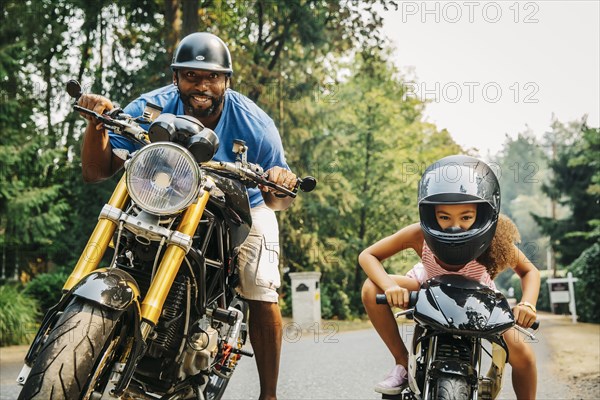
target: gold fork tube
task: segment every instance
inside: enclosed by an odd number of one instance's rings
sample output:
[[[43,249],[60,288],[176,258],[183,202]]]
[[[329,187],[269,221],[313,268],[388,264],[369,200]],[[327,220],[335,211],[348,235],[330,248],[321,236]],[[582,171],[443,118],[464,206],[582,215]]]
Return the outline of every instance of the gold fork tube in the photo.
[[[97,268],[108,246],[117,226],[116,223],[105,218],[100,218],[88,242],[71,274],[63,286],[63,292],[67,292],[85,276]],[[126,187],[125,174],[123,174],[112,195],[108,203],[110,205],[117,208],[122,209],[125,205],[129,198],[128,192]]]
[[[149,289],[142,303],[142,318],[156,325],[160,317],[162,310],[165,301],[185,256],[186,252],[183,248],[171,243],[167,248]],[[178,231],[189,236],[193,236],[199,224],[206,205],[210,196],[209,192],[205,191],[196,204],[191,205],[185,212],[179,225]]]

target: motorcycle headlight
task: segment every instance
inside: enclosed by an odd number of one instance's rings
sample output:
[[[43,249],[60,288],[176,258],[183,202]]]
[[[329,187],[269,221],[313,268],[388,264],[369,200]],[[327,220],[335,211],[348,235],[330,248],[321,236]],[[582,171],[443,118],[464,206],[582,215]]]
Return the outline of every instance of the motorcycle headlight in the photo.
[[[137,152],[129,162],[127,166],[126,177],[127,187],[132,200],[145,211],[157,215],[170,215],[186,208],[197,199],[201,175],[201,171],[193,156],[185,149],[177,144],[166,142],[158,142],[146,146]]]

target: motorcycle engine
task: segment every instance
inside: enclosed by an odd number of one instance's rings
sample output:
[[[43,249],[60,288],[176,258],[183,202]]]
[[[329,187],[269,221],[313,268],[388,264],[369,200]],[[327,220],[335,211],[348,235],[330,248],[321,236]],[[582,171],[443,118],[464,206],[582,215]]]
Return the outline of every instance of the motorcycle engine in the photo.
[[[180,368],[180,378],[196,375],[202,371],[208,370],[217,353],[218,349],[219,334],[211,325],[210,320],[205,316],[194,323],[190,330],[189,338],[186,345],[183,355]]]

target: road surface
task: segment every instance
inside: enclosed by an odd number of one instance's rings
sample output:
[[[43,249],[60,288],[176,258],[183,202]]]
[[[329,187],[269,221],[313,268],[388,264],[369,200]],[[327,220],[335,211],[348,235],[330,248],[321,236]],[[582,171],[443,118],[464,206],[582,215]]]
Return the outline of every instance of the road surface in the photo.
[[[337,332],[334,323],[325,323],[321,328],[321,333],[314,330],[300,332],[295,324],[289,323],[285,325],[278,393],[279,400],[306,399],[319,399],[328,400],[339,399],[356,400],[381,399],[379,395],[372,390],[373,385],[384,377],[392,367],[392,359],[374,330],[370,329],[345,332]],[[562,379],[552,374],[550,366],[551,362],[547,344],[544,340],[542,327],[538,342],[532,344],[538,357],[539,382],[538,387],[538,399],[569,399],[573,398]],[[243,358],[240,363],[225,394],[224,400],[257,399],[259,392],[258,377],[253,359]],[[0,371],[0,400],[15,400],[20,389],[15,383],[26,348],[22,346],[17,348],[0,349],[0,356],[2,360]],[[506,366],[504,384],[500,399],[514,399],[510,379],[510,366]],[[405,324],[400,327],[405,340],[413,333],[413,325]]]

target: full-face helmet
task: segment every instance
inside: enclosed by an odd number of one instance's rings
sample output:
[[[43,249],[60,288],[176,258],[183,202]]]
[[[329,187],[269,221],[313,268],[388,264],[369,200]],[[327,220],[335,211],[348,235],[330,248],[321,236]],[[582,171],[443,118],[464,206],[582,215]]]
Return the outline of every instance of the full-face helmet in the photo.
[[[473,157],[462,155],[454,155],[440,159],[428,167],[422,175],[418,188],[418,201],[420,221],[425,240],[428,246],[439,260],[450,265],[463,265],[478,258],[489,246],[495,234],[500,208],[500,187],[496,175],[486,163]],[[435,205],[468,204],[477,204],[477,217],[470,229],[466,231],[451,228],[443,230],[438,223],[435,214]]]

